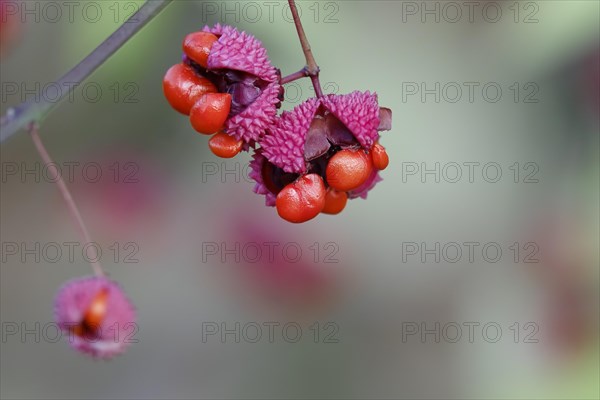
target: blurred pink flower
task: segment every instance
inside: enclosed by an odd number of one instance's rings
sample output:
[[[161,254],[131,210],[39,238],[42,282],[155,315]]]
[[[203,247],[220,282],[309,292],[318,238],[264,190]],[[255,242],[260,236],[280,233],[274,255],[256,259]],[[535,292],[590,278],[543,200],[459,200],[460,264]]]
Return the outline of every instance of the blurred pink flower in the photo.
[[[534,229],[537,246],[545,251],[540,256],[539,263],[532,263],[532,271],[545,292],[546,300],[541,330],[547,337],[547,342],[555,352],[562,356],[573,356],[587,350],[598,334],[598,316],[596,307],[590,306],[594,301],[594,293],[598,291],[597,280],[590,279],[590,268],[585,267],[590,262],[586,259],[585,238],[585,230],[577,216],[566,214],[557,209],[547,215],[542,214],[542,220]]]
[[[17,40],[21,30],[21,26],[19,8],[19,4],[13,1],[0,0],[0,59],[4,57],[12,48]]]
[[[151,156],[132,149],[115,149],[108,148],[87,157],[90,161],[83,162],[74,169],[73,195],[83,205],[89,208],[86,214],[90,218],[95,236],[103,240],[118,241],[130,241],[134,238],[140,237],[140,233],[155,231],[160,233],[160,227],[164,226],[168,217],[168,196],[170,192],[170,183],[164,171],[165,167],[153,160]],[[159,240],[159,235],[150,235],[150,240]]]
[[[279,224],[270,223],[252,218],[238,217],[232,224],[227,235],[228,243],[237,242],[241,248],[248,246],[258,246],[262,248],[262,252],[257,262],[247,260],[241,257],[240,264],[233,270],[239,294],[248,296],[247,300],[255,301],[267,307],[281,309],[286,313],[293,312],[302,314],[316,312],[328,308],[339,294],[341,277],[334,268],[334,264],[329,264],[321,258],[315,258],[309,247],[314,245],[315,237],[304,236],[294,231],[288,231]],[[302,255],[297,259],[293,259],[282,250],[287,244],[302,249]],[[268,250],[265,244],[271,244],[273,251]]]

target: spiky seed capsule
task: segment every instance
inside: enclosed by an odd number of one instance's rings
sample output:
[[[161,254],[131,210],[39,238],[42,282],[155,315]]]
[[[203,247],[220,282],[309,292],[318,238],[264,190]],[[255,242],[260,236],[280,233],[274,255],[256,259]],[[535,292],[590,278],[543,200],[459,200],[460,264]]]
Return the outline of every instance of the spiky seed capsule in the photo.
[[[69,344],[79,351],[101,358],[109,358],[124,351],[127,345],[132,342],[127,339],[135,322],[135,311],[133,306],[117,283],[107,278],[94,276],[74,279],[62,286],[57,295],[55,302],[55,316],[58,326],[65,332],[69,332]]]

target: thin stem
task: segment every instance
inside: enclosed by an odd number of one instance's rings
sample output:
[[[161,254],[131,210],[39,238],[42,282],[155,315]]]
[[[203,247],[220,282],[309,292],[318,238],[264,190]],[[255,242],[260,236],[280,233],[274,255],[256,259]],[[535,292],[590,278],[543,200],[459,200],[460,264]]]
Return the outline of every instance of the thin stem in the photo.
[[[324,96],[323,94],[318,75],[311,75],[310,77],[317,97],[320,98]]]
[[[41,95],[42,100],[38,102],[32,99],[8,110],[6,114],[0,118],[0,142],[3,142],[33,121],[40,121],[47,116],[50,111],[69,95],[71,91],[88,77],[112,55],[167,6],[173,0],[148,0],[142,7],[82,61],[56,82],[59,87],[67,87],[68,89],[61,92],[59,99],[47,100]]]
[[[281,78],[280,83],[282,85],[310,76],[306,68],[304,68],[301,70]]]
[[[311,47],[306,35],[296,7],[295,0],[288,0],[298,35],[306,61],[306,70],[312,81],[317,97],[322,97],[323,95],[319,79],[319,68],[312,53]]]
[[[29,127],[29,132],[36,148],[48,171],[55,171],[55,175],[54,179],[60,191],[72,218],[77,226],[84,245],[92,242],[91,237],[77,206],[62,176],[57,169],[51,167],[56,165],[53,161],[42,142],[38,130],[38,123],[32,122]],[[96,276],[101,277],[105,275],[102,267],[99,261],[97,251],[95,246],[88,246],[93,250],[91,255],[89,255],[90,262]]]

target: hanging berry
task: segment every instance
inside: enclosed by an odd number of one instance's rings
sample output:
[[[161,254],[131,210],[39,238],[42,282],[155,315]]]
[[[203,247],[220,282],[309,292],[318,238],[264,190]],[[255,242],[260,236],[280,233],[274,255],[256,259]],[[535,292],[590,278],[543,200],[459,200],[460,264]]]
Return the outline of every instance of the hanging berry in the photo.
[[[220,134],[218,138],[212,141],[210,147],[214,154],[227,158],[233,157],[243,149],[247,149],[255,144],[274,121],[282,98],[282,88],[279,83],[280,73],[271,65],[266,51],[260,42],[252,36],[233,27],[217,24],[213,28],[205,27],[202,31],[192,33],[186,36],[183,42],[183,61],[168,70],[163,80],[163,85],[165,96],[173,108],[184,114],[189,115],[192,126],[199,133],[209,135]],[[232,138],[227,140],[221,135],[227,135]]]
[[[328,214],[333,214],[331,215],[339,214],[345,207],[347,203],[348,198],[348,194],[345,192],[339,191],[330,187],[327,191],[325,201],[325,205],[322,212]]]
[[[385,170],[389,164],[389,157],[384,147],[376,142],[371,150],[372,162],[374,167],[379,170]]]
[[[212,152],[217,156],[223,158],[232,158],[240,152],[242,148],[242,143],[236,140],[232,137],[222,132],[220,132],[211,137],[209,141],[209,147]]]
[[[359,197],[366,198],[368,192],[381,180],[377,171],[387,167],[388,158],[384,148],[376,142],[379,138],[378,130],[391,130],[391,110],[379,107],[376,94],[354,92],[347,95],[332,95],[310,99],[290,112],[284,112],[259,143],[261,147],[253,157],[250,176],[256,181],[255,192],[266,196],[266,205],[276,206],[280,216],[286,220],[295,223],[308,221],[320,213],[337,214],[343,210],[347,200]],[[316,190],[322,183],[324,190]]]
[[[94,357],[106,359],[123,352],[128,344],[134,340],[133,335],[137,330],[135,323],[135,312],[131,303],[117,283],[105,277],[95,276],[75,279],[66,283],[59,291],[55,301],[55,316],[58,326],[65,332],[71,346],[79,351],[89,354]]]

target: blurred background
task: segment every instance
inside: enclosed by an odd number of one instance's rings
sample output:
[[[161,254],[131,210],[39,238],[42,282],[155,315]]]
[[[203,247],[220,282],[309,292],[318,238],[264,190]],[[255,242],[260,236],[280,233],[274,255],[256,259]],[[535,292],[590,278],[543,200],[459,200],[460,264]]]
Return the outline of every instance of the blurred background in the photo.
[[[600,41],[598,1],[557,1],[442,2],[379,1],[299,1],[303,22],[321,70],[321,80],[326,93],[376,90],[381,105],[393,109],[393,130],[381,136],[392,163],[366,200],[353,200],[339,216],[323,215],[301,226],[287,224],[255,194],[247,173],[248,153],[224,162],[208,151],[207,138],[194,133],[187,119],[170,108],[162,93],[162,75],[181,58],[181,41],[186,34],[218,22],[234,25],[260,38],[283,75],[297,71],[305,64],[286,2],[176,1],[134,37],[43,121],[40,134],[68,182],[94,238],[104,252],[101,259],[110,276],[121,284],[138,310],[137,342],[113,361],[96,361],[76,352],[42,328],[53,321],[53,299],[59,287],[70,278],[92,274],[79,249],[70,260],[64,243],[80,240],[55,185],[49,180],[25,131],[1,144],[0,234],[2,238],[0,395],[8,398],[599,398],[599,95]],[[93,49],[142,5],[140,1],[77,2],[72,10],[60,2],[2,1],[1,112],[37,95],[55,98],[54,82]],[[313,95],[309,79],[288,85],[285,110]],[[272,259],[266,256],[267,243],[277,243]],[[16,324],[21,332],[8,336],[7,327]],[[264,250],[255,263],[255,245]],[[257,324],[263,335],[255,341]]]

